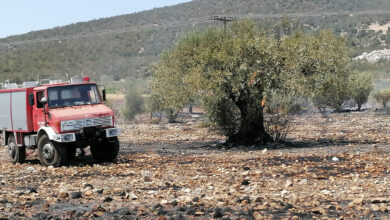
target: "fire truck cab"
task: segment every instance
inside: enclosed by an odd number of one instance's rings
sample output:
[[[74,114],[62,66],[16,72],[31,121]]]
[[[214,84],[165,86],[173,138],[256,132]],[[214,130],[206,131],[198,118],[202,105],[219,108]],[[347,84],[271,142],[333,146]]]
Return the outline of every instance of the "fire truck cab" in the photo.
[[[0,129],[4,143],[7,147],[7,151],[13,163],[24,163],[26,156],[26,149],[37,149],[40,162],[44,165],[57,167],[66,164],[75,158],[77,148],[84,148],[90,146],[91,155],[99,162],[111,162],[116,159],[119,151],[119,137],[121,130],[115,126],[115,119],[113,111],[104,104],[106,97],[104,88],[101,94],[96,83],[90,82],[89,77],[74,77],[68,82],[63,82],[59,80],[51,80],[46,83],[26,82],[21,85],[13,83],[3,83],[0,92],[0,102],[3,106],[0,110]]]

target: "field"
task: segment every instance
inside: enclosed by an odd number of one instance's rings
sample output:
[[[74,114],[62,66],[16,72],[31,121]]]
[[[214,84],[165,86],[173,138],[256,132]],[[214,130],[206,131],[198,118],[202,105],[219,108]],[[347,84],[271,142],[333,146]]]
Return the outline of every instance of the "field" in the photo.
[[[41,166],[32,152],[27,163],[20,165],[14,165],[7,161],[5,148],[1,147],[0,180],[0,218],[53,219],[89,219],[93,218],[110,219],[219,219],[263,219],[352,218],[389,218],[390,204],[389,166],[390,116],[383,112],[368,111],[348,113],[321,115],[313,112],[294,117],[287,144],[273,144],[265,146],[236,147],[232,148],[221,145],[225,138],[203,127],[201,114],[190,115],[182,112],[177,124],[148,124],[146,118],[132,124],[120,123],[124,131],[120,138],[121,144],[121,152],[117,162],[112,164],[95,164],[89,155],[77,157],[77,161],[69,167],[54,168]]]

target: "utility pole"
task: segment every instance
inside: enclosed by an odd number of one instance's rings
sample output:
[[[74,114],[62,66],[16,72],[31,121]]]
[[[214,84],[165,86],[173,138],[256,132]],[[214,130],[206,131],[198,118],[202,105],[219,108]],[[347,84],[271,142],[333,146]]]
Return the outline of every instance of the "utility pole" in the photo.
[[[224,24],[224,29],[226,32],[227,23],[230,22],[234,21],[237,19],[233,17],[218,16],[214,16],[213,20],[222,21]]]

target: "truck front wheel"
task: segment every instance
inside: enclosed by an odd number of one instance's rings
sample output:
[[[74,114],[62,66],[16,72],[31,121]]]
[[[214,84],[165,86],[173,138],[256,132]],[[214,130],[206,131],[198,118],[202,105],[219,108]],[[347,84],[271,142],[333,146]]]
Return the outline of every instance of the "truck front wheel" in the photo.
[[[107,139],[106,139],[102,141],[97,141],[92,145],[90,147],[91,152],[93,157],[99,162],[112,162],[116,159],[119,152],[120,145],[117,137],[111,138],[111,140]]]
[[[58,166],[65,165],[67,161],[67,156],[66,147],[63,145],[59,143],[51,141],[46,135],[43,135],[39,138],[38,143],[38,153],[39,159],[42,165],[47,166],[60,167]]]
[[[26,155],[26,148],[23,146],[18,146],[16,142],[15,138],[13,135],[9,135],[8,139],[8,143],[7,150],[12,162],[15,164],[16,163],[22,163],[25,161]]]

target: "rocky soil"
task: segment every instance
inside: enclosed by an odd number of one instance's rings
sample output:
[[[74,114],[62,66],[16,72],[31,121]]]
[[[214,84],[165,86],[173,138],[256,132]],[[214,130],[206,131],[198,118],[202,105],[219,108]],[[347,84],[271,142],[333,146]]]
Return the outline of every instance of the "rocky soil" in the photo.
[[[324,117],[319,114],[305,114],[294,118],[287,144],[275,144],[264,146],[236,147],[232,148],[223,146],[224,137],[210,131],[202,125],[199,115],[181,114],[180,123],[172,124],[149,124],[140,122],[136,124],[120,124],[124,131],[121,137],[121,151],[117,162],[112,164],[95,164],[90,156],[78,157],[72,166],[56,168],[41,166],[30,151],[28,163],[15,165],[5,160],[5,148],[1,147],[0,180],[0,218],[21,219],[207,219],[269,219],[348,218],[389,218],[390,204],[390,153],[389,149],[390,135],[390,116],[379,112],[356,112],[341,114],[330,114]]]

